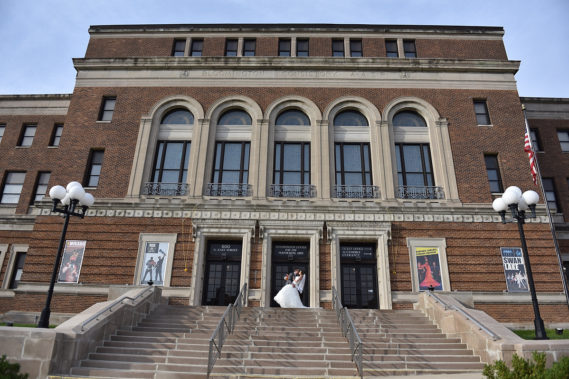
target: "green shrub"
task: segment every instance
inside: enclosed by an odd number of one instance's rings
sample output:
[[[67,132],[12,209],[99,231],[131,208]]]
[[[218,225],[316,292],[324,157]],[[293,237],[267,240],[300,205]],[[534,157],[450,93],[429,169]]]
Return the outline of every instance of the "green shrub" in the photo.
[[[29,374],[19,374],[20,366],[18,363],[11,363],[6,359],[6,355],[2,355],[0,359],[0,378],[13,379],[27,379]]]
[[[565,357],[554,363],[552,367],[547,370],[545,366],[546,362],[546,357],[545,353],[532,352],[533,362],[531,359],[527,360],[520,357],[515,353],[512,360],[512,370],[500,359],[492,364],[486,364],[483,371],[483,375],[490,379],[517,379],[521,378],[528,379],[548,379],[569,378],[569,357]]]

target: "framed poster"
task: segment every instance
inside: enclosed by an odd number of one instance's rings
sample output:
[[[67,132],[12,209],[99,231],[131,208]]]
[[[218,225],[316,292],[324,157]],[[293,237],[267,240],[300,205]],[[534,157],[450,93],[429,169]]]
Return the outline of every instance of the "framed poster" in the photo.
[[[83,258],[86,245],[86,241],[72,240],[66,240],[65,246],[59,271],[58,283],[78,283]]]
[[[154,285],[163,285],[164,283],[165,266],[164,262],[167,258],[169,249],[169,242],[146,242],[144,250],[141,275],[139,284],[148,284],[149,281],[152,281]]]
[[[415,251],[419,288],[419,290],[430,290],[431,288],[434,290],[443,290],[443,287],[441,277],[441,269],[439,253],[439,248],[435,247],[416,247]]]
[[[500,247],[508,293],[509,292],[528,292],[529,290],[524,260],[521,248]]]

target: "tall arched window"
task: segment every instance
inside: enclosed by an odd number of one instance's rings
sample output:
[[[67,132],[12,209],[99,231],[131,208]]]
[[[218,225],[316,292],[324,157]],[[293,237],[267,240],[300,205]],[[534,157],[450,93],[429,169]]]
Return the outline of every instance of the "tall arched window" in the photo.
[[[333,121],[334,126],[356,126],[365,127],[369,126],[368,119],[358,111],[354,110],[346,110],[337,114],[334,118],[334,123]]]
[[[392,121],[394,127],[427,127],[425,120],[417,113],[413,111],[404,110],[399,112],[394,116]]]
[[[234,125],[239,126],[247,126],[252,125],[252,120],[250,115],[246,112],[242,110],[234,109],[235,110],[230,110],[222,114],[218,121],[218,125],[222,125],[230,126]]]
[[[290,109],[284,111],[279,114],[276,120],[276,125],[279,126],[287,125],[304,126],[310,126],[310,121],[307,115],[303,112],[299,110],[294,109]]]
[[[162,118],[161,124],[176,124],[180,125],[181,124],[192,125],[194,122],[194,117],[192,113],[185,109],[178,108],[170,111]]]

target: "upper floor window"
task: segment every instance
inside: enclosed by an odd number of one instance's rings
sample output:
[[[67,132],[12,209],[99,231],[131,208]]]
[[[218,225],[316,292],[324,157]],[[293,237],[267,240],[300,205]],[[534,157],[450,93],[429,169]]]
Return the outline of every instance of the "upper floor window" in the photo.
[[[217,142],[216,145],[214,168],[212,180],[213,183],[222,184],[237,184],[248,183],[249,154],[250,146],[250,142]]]
[[[291,56],[291,40],[289,39],[279,39],[278,44],[278,48],[279,50],[278,55],[281,56]]]
[[[362,57],[363,55],[362,44],[362,40],[356,39],[350,39],[350,56],[353,57]]]
[[[306,38],[297,38],[296,43],[296,56],[299,57],[308,57],[309,55],[309,40]]]
[[[417,56],[415,42],[414,40],[403,40],[404,56],[407,58],[416,58]]]
[[[185,54],[185,50],[186,40],[184,39],[175,39],[174,42],[172,56],[184,56]]]
[[[202,56],[203,46],[203,39],[192,39],[190,51],[190,55],[193,56],[198,56],[196,57]]]
[[[23,127],[22,133],[19,141],[18,146],[24,147],[28,147],[32,145],[34,137],[36,132],[37,126],[35,125],[29,124],[25,124]]]
[[[332,56],[337,57],[344,57],[344,40],[340,39],[335,39],[333,40],[332,41]]]
[[[532,128],[531,130],[530,128],[530,136],[532,144],[532,147],[534,151],[542,151],[541,143],[540,142],[539,135],[537,129]],[[567,147],[569,148],[569,143]],[[567,141],[568,143],[569,141],[569,140]]]
[[[394,127],[428,127],[423,117],[413,111],[399,111],[393,118],[392,122]]]
[[[102,102],[101,107],[99,115],[99,121],[111,121],[113,116],[114,110],[115,109],[116,97],[110,97],[104,96]]]
[[[542,178],[542,182],[545,194],[547,205],[551,211],[555,212],[559,212],[560,210],[558,206],[557,199],[554,182],[553,178]]]
[[[337,114],[334,118],[334,123],[333,121],[334,126],[363,126],[361,127],[369,126],[368,121],[360,112],[353,110],[346,110]]]
[[[192,113],[187,110],[183,109],[175,109],[169,112],[162,118],[161,124],[183,124],[192,125],[194,122],[194,117]]]
[[[308,126],[310,125],[310,121],[306,114],[299,110],[292,109],[283,111],[279,114],[276,120],[276,126],[289,125]]]
[[[24,265],[26,257],[26,252],[17,252],[16,255],[15,261],[9,286],[10,289],[14,289],[17,288],[23,274]]]
[[[63,129],[63,124],[55,124],[52,134],[51,140],[49,146],[55,147],[59,146],[62,133]]]
[[[569,152],[569,131],[557,131],[558,138],[560,143],[561,151],[564,152]]]
[[[480,125],[490,125],[490,120],[486,100],[474,100],[474,108],[476,116],[477,124]]]
[[[190,141],[158,141],[157,152],[153,172],[153,176],[152,181],[156,183],[184,183],[186,182],[191,143]]]
[[[397,40],[387,40],[385,41],[386,55],[388,57],[398,57],[398,51]]]
[[[86,187],[97,187],[99,182],[100,175],[102,167],[104,151],[102,150],[91,150],[90,156],[88,165],[86,175],[84,182]]]
[[[5,130],[5,126],[4,124],[0,124],[0,143],[1,143]]]
[[[255,56],[256,39],[245,39],[243,43],[243,49],[242,56]]]
[[[17,204],[19,201],[20,195],[22,191],[25,178],[26,174],[25,172],[6,172],[1,194],[0,203],[3,204]]]
[[[242,110],[230,110],[226,112],[219,118],[218,125],[232,125],[243,126],[252,125],[252,120],[249,114]]]
[[[50,172],[40,172],[38,175],[36,184],[35,188],[34,197],[32,201],[32,203],[34,203],[38,201],[41,201],[45,196],[47,192],[49,179],[50,179]]]
[[[236,39],[227,39],[226,41],[225,56],[237,56],[238,42],[238,40]]]
[[[503,188],[498,162],[497,155],[484,155],[485,162],[488,179],[490,186],[490,191],[493,193],[503,193]]]
[[[276,185],[293,185],[310,184],[310,145],[308,142],[304,143],[293,143],[275,142],[274,176],[273,180]]]
[[[368,143],[335,143],[335,174],[336,186],[334,196],[340,198],[376,198],[378,194],[372,182],[370,151]]]
[[[431,161],[429,144],[395,144],[396,151],[397,169],[399,185],[407,187],[430,187],[434,186],[434,178]],[[422,198],[430,198],[429,194],[425,194],[428,196],[419,196]]]

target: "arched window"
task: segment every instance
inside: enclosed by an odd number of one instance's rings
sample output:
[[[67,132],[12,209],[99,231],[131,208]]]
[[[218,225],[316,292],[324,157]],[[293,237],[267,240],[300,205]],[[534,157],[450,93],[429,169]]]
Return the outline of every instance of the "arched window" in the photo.
[[[427,127],[425,120],[417,113],[413,111],[404,110],[397,113],[393,118],[393,127]]]
[[[292,109],[283,111],[279,114],[276,120],[276,126],[285,125],[289,125],[308,126],[310,125],[310,121],[307,115],[303,112],[299,110]]]
[[[192,113],[185,109],[178,108],[170,111],[162,118],[161,124],[181,124],[192,125],[194,122],[194,117]]]
[[[364,127],[369,126],[368,121],[359,111],[353,110],[346,110],[337,114],[334,119],[334,126],[359,126]]]
[[[223,113],[221,117],[219,118],[218,125],[232,125],[243,126],[252,125],[252,120],[249,114],[242,110],[230,110],[224,113]]]

